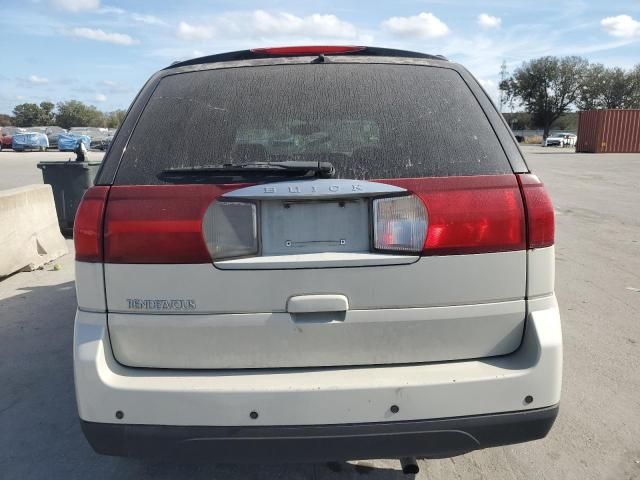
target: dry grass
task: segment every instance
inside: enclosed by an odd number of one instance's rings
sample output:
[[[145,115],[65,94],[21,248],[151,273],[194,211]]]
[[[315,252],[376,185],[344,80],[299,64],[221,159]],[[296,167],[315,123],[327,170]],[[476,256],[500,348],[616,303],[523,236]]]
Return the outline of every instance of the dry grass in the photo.
[[[542,136],[529,136],[531,137],[526,137],[524,143],[527,144],[541,144],[543,140]]]

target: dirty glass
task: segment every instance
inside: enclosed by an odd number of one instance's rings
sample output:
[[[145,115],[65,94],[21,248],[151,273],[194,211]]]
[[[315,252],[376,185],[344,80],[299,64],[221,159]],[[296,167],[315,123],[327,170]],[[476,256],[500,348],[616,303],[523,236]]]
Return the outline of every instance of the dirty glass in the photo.
[[[173,168],[258,162],[291,162],[295,161],[332,162],[336,171],[336,177],[362,179],[491,174],[509,173],[510,166],[490,124],[472,93],[457,72],[450,69],[413,65],[386,64],[297,64],[218,69],[170,75],[162,79],[146,106],[129,142],[116,177],[116,184],[156,184],[165,182],[162,171]]]

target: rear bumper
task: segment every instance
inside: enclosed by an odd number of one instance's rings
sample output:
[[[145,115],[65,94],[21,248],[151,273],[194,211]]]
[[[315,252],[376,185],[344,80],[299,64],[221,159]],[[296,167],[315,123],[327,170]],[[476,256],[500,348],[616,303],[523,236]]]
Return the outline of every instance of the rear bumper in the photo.
[[[114,360],[106,324],[106,314],[77,311],[74,344],[74,370],[78,411],[88,438],[98,452],[129,455],[147,455],[162,443],[172,450],[208,451],[220,449],[226,462],[237,458],[246,461],[245,447],[259,462],[272,455],[268,452],[292,451],[291,458],[303,459],[395,457],[399,455],[442,456],[501,444],[521,442],[543,437],[551,426],[560,397],[562,369],[562,338],[557,304],[554,295],[528,300],[525,332],[520,348],[512,354],[477,360],[373,367],[240,370],[173,370],[129,368]],[[322,456],[314,457],[316,447]]]
[[[109,424],[82,422],[83,433],[97,453],[109,455],[142,457],[149,456],[196,457],[221,462],[253,462],[257,463],[282,462],[310,462],[415,456],[422,458],[438,458],[449,457],[488,447],[525,442],[542,438],[550,431],[558,412],[558,406],[506,413],[444,419],[360,424],[275,427],[205,427]]]

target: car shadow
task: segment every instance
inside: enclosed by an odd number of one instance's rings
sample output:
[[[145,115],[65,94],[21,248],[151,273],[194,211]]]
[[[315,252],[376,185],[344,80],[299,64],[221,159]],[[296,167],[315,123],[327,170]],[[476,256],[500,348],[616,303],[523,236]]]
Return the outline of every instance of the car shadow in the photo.
[[[397,461],[353,462],[338,462],[326,464],[236,465],[217,464],[205,461],[189,462],[176,459],[136,459],[100,456],[94,453],[82,435],[76,408],[73,379],[73,324],[76,306],[74,282],[70,281],[56,285],[24,288],[16,295],[0,301],[0,469],[3,479],[119,479],[166,479],[187,478],[191,480],[204,479],[257,479],[358,478],[383,479],[405,478]]]

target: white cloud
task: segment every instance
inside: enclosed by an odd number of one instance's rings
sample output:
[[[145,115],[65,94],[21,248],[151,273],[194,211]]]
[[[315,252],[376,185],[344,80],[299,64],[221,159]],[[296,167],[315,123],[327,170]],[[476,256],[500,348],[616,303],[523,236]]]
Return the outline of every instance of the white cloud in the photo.
[[[36,76],[38,75],[30,75],[28,79],[29,83],[36,85],[40,85],[49,83],[49,81],[47,78]]]
[[[619,15],[612,17],[607,17],[601,20],[601,25],[603,29],[613,36],[623,38],[640,38],[640,21],[634,20],[630,15]]]
[[[444,36],[449,33],[449,28],[443,21],[431,13],[423,12],[417,15],[406,17],[392,17],[386,20],[382,24],[383,28],[394,34],[407,37],[430,38],[435,38]]]
[[[133,45],[139,42],[126,34],[111,32],[106,32],[100,29],[94,29],[83,27],[70,29],[69,34],[72,36],[116,44],[121,45]]]
[[[499,28],[501,26],[502,20],[500,17],[493,16],[485,13],[481,13],[478,17],[477,21],[480,26],[487,29],[495,28]]]
[[[183,21],[180,21],[176,35],[181,39],[189,41],[200,41],[209,39],[213,36],[214,30],[211,26],[199,25],[193,25]]]
[[[121,15],[127,12],[123,9],[118,7],[108,6],[107,6],[100,8],[97,13],[104,14],[112,14]]]
[[[165,26],[168,24],[163,20],[156,16],[148,14],[143,14],[132,12],[134,13],[130,13],[130,18],[136,22],[145,24],[150,25],[154,25]],[[102,14],[129,15],[129,12],[126,10],[118,7],[110,6],[105,6],[98,9],[96,13]]]
[[[101,93],[97,93],[95,96],[95,101],[100,102],[105,102],[107,99],[106,95],[105,95]]]
[[[133,13],[132,16],[133,20],[142,23],[150,25],[166,25],[166,22],[159,18],[153,15],[150,15]]]
[[[497,81],[489,79],[478,78],[478,81],[496,104],[498,103],[500,94],[499,91],[499,87]]]
[[[100,0],[51,0],[52,5],[57,8],[63,10],[74,12],[87,11],[97,10],[100,6]]]
[[[327,37],[350,38],[356,36],[356,29],[351,23],[341,20],[337,16],[330,14],[314,14],[305,17],[301,17],[285,12],[272,13],[262,10],[257,10],[252,13],[251,24],[253,30],[259,34],[284,36],[312,34],[316,36]]]
[[[100,88],[103,91],[110,94],[116,94],[129,93],[133,90],[127,86],[112,80],[105,79],[99,82]]]
[[[322,38],[335,40],[356,38],[358,32],[354,25],[331,14],[314,14],[306,16],[299,16],[284,12],[269,12],[262,9],[249,12],[230,12],[211,18],[207,22],[198,24],[191,24],[184,21],[180,22],[176,33],[178,37],[184,40],[199,41],[207,40],[216,35],[222,39],[236,38],[247,39],[257,39],[275,42],[282,38],[289,37],[296,37],[300,40],[312,38]]]
[[[495,88],[496,88],[497,85],[496,82],[490,79],[486,79],[478,78],[479,83],[486,89]]]

